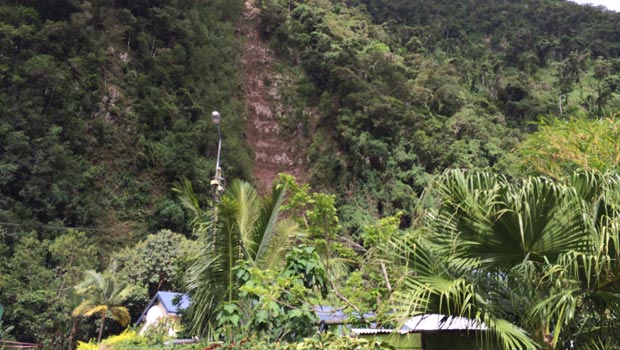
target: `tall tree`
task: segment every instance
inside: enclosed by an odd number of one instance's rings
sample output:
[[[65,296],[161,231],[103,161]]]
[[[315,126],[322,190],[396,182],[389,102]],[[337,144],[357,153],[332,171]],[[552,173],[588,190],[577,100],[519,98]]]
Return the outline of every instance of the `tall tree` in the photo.
[[[192,334],[206,335],[213,326],[217,310],[220,305],[233,302],[237,296],[238,284],[234,269],[241,262],[246,262],[251,266],[263,269],[277,266],[283,262],[286,244],[290,236],[297,231],[297,224],[288,220],[280,220],[279,215],[286,187],[276,184],[270,196],[260,199],[255,189],[247,182],[235,180],[210,215],[200,208],[191,188],[186,184],[182,189],[178,189],[182,194],[183,202],[188,205],[198,219],[194,223],[197,233],[205,242],[204,247],[187,272],[187,281],[188,291],[193,301],[188,313]]]
[[[89,317],[95,314],[101,314],[101,323],[97,342],[101,341],[106,319],[109,312],[112,319],[125,326],[130,322],[130,315],[128,309],[123,306],[118,306],[130,295],[132,288],[126,285],[118,283],[113,273],[100,273],[93,270],[87,270],[83,281],[75,287],[77,293],[88,297],[72,311],[72,317],[84,316]]]

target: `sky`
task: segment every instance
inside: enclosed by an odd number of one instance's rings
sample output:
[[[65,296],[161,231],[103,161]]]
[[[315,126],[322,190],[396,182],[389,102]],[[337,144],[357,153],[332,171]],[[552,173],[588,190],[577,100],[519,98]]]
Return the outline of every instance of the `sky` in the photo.
[[[603,5],[604,6],[611,10],[613,10],[617,12],[620,12],[620,0],[570,0],[572,1],[581,4]]]

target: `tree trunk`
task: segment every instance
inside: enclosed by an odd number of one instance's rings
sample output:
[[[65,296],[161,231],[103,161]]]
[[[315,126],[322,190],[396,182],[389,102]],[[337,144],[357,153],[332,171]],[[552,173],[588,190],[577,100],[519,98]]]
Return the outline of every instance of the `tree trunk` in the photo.
[[[69,335],[67,340],[68,342],[68,348],[70,349],[74,349],[74,339],[76,338],[77,332],[77,318],[72,318],[72,327]]]
[[[103,331],[105,323],[106,318],[107,310],[103,312],[102,313],[102,317],[101,324],[99,332],[98,339],[97,343],[100,343],[101,341]]]

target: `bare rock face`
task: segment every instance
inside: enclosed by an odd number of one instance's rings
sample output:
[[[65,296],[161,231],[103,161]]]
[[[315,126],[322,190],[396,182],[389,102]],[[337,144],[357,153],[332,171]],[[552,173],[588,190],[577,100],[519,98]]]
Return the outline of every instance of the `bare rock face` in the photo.
[[[239,26],[239,31],[243,38],[243,53],[241,61],[243,82],[246,106],[246,133],[248,141],[254,152],[254,172],[259,192],[266,193],[271,187],[273,180],[282,172],[290,174],[298,178],[302,183],[306,180],[304,163],[305,157],[304,151],[299,147],[292,147],[296,142],[298,135],[286,135],[282,132],[278,121],[279,117],[292,113],[291,109],[283,104],[278,88],[286,77],[275,73],[273,67],[276,58],[266,43],[262,42],[259,33],[259,21],[260,9],[256,7],[252,0],[247,0],[245,4],[244,15]]]

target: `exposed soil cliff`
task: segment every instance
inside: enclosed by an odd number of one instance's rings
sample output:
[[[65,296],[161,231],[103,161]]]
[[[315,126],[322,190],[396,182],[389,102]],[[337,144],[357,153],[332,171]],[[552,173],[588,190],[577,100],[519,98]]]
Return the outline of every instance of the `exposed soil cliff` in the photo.
[[[262,41],[259,33],[260,9],[256,7],[251,0],[245,2],[244,15],[239,25],[239,30],[243,44],[243,53],[241,61],[242,71],[242,78],[245,96],[246,110],[246,133],[248,141],[254,152],[254,174],[259,192],[264,193],[268,191],[273,181],[279,173],[285,172],[294,176],[303,182],[307,179],[304,169],[305,154],[304,147],[300,147],[301,127],[297,132],[289,133],[284,132],[278,122],[280,117],[291,112],[289,107],[283,105],[279,90],[288,78],[274,71],[274,66],[277,62],[275,55],[269,48],[268,43]]]

